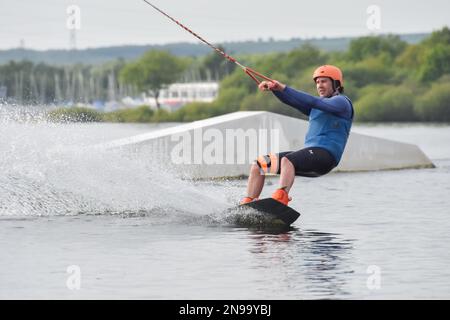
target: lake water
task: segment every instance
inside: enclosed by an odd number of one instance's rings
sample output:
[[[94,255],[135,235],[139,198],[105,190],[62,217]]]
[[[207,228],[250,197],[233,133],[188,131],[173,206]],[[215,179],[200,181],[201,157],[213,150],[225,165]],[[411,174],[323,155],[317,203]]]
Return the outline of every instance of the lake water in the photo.
[[[317,179],[297,178],[291,194],[294,200],[289,204],[302,214],[289,231],[264,231],[237,227],[227,222],[226,213],[245,193],[246,180],[192,182],[179,179],[163,168],[152,165],[150,159],[136,159],[119,154],[103,155],[82,147],[95,143],[146,132],[168,125],[88,124],[61,125],[40,123],[21,123],[3,119],[0,129],[0,248],[0,298],[81,299],[385,299],[450,298],[450,125],[404,124],[355,125],[353,131],[395,140],[418,144],[437,166],[433,169],[331,174]],[[277,179],[268,179],[263,195],[268,196],[277,186]]]

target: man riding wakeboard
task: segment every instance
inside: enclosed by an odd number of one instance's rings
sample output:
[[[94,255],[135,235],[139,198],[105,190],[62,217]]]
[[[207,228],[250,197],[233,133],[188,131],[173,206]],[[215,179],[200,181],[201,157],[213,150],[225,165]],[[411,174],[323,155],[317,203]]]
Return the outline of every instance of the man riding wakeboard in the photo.
[[[272,194],[272,198],[286,205],[290,202],[289,192],[294,182],[295,176],[318,177],[328,173],[339,164],[349,136],[353,120],[354,112],[351,100],[347,96],[343,95],[344,89],[343,75],[340,69],[331,65],[325,65],[316,69],[313,75],[319,97],[314,96],[294,89],[277,81],[262,81],[259,86],[260,91],[272,91],[279,100],[288,105],[293,107],[309,117],[309,127],[305,139],[304,149],[260,156],[251,167],[247,189],[247,196],[241,200],[240,204],[245,204],[257,200],[262,191],[266,173],[280,174],[279,188]]]

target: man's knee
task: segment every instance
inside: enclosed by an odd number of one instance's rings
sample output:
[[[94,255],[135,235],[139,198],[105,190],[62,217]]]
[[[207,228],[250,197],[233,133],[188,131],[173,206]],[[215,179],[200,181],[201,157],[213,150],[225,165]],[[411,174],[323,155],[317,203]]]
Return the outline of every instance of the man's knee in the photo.
[[[262,174],[270,173],[273,174],[277,174],[278,172],[278,164],[279,160],[277,155],[272,153],[263,156],[259,156],[256,161],[256,164],[258,168]]]
[[[285,168],[289,167],[294,168],[294,166],[292,162],[286,157],[283,157],[281,160],[281,168]]]

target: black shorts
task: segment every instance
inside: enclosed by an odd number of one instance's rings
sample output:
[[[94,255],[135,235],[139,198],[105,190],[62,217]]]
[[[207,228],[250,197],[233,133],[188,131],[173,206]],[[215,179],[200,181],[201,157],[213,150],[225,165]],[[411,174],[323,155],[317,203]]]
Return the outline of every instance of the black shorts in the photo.
[[[281,158],[286,157],[294,166],[296,176],[313,177],[318,177],[328,173],[337,166],[336,160],[330,152],[324,148],[314,147],[310,147],[295,151],[282,152],[277,154],[272,154],[258,157],[257,163],[263,174],[267,173],[278,174],[280,173],[281,163]]]

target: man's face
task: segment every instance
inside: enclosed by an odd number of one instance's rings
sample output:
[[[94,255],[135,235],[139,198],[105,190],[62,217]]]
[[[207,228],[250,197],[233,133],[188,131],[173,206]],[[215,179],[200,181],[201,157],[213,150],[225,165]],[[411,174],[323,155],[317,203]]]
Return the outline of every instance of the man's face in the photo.
[[[333,93],[333,87],[331,79],[327,77],[319,77],[317,78],[316,79],[316,86],[318,93],[320,97],[328,97],[332,95]]]

